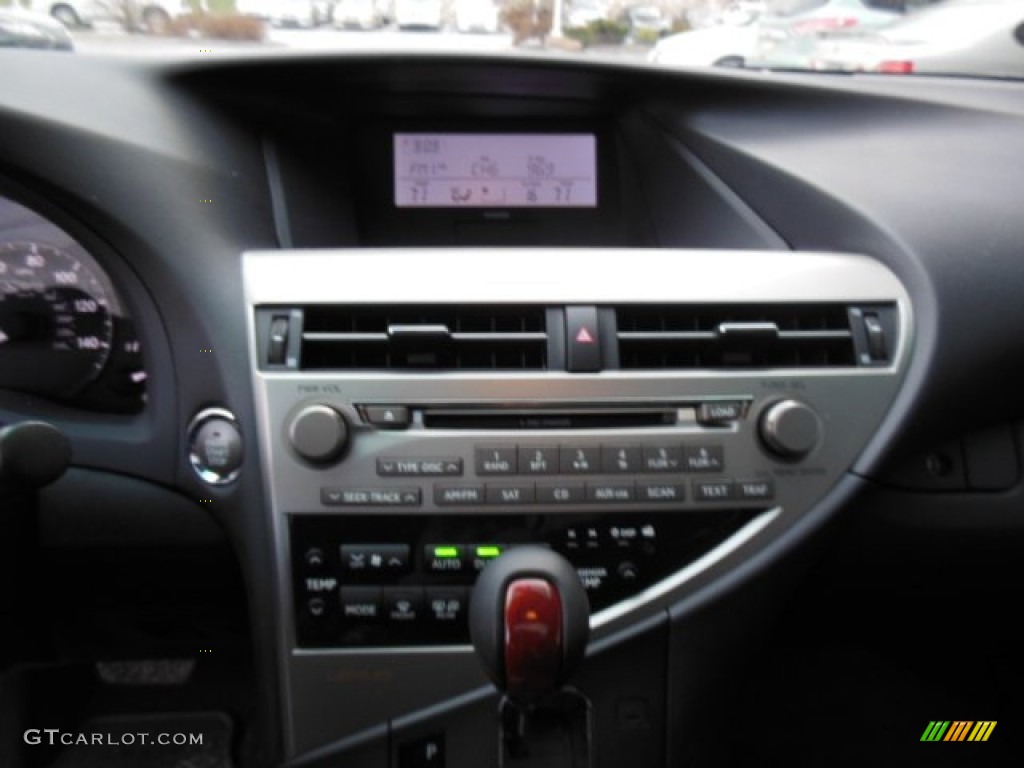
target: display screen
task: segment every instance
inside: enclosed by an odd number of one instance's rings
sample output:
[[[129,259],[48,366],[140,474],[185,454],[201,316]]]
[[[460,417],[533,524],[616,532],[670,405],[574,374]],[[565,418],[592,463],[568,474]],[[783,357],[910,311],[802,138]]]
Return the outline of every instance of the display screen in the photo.
[[[593,134],[469,134],[395,133],[394,138],[394,203],[399,208],[425,207],[434,208],[496,208],[533,207],[556,208],[592,208],[597,206],[596,139]]]

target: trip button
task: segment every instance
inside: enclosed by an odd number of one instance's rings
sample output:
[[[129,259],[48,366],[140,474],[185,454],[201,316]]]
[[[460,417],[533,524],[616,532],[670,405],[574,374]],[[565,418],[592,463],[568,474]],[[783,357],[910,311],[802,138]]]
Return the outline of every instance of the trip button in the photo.
[[[686,471],[695,473],[720,472],[724,469],[724,451],[722,446],[706,445],[689,445],[684,447],[684,463]]]
[[[643,471],[655,473],[677,472],[681,471],[683,457],[681,448],[672,446],[643,447]]]
[[[601,450],[602,464],[602,471],[606,473],[635,473],[641,471],[643,463],[643,453],[641,447],[603,446]]]
[[[481,475],[515,475],[517,470],[517,450],[515,446],[494,446],[490,447],[478,447],[475,451],[476,474]]]
[[[725,501],[733,499],[735,494],[735,484],[731,481],[703,481],[694,483],[694,497],[696,501],[706,502]]]
[[[600,448],[596,447],[570,446],[560,446],[559,460],[561,474],[597,474],[600,470]]]

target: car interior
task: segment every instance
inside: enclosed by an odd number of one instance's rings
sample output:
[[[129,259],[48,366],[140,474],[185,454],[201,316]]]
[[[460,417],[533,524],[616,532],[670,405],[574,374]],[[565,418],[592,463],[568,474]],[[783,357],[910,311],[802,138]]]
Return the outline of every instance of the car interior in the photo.
[[[0,63],[0,766],[15,768],[103,766],[305,768],[694,768],[706,766],[1018,766],[1024,763],[1022,396],[1024,385],[1023,87],[1019,82],[729,70],[672,70],[582,57],[392,53],[236,55],[135,60],[3,50]]]

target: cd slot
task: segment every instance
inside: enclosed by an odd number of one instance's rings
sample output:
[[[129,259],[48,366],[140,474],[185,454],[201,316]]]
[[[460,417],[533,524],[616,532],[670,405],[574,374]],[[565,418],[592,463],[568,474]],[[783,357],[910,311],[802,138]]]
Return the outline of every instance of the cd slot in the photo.
[[[677,424],[678,418],[677,409],[609,409],[557,410],[445,410],[426,410],[423,414],[423,426],[428,429],[469,430],[583,430],[647,428]]]

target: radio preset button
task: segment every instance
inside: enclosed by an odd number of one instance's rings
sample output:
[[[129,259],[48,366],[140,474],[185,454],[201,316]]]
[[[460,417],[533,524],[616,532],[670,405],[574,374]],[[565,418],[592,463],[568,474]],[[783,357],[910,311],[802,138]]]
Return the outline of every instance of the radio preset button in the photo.
[[[725,501],[735,498],[735,484],[731,481],[701,481],[699,482],[694,482],[694,497],[696,501],[706,502]]]
[[[643,451],[643,471],[657,473],[681,472],[683,457],[682,449],[676,446],[644,446]]]
[[[538,502],[542,504],[568,504],[585,502],[586,492],[583,482],[570,482],[561,483],[538,483],[536,489],[536,497]]]
[[[518,452],[518,470],[520,474],[557,474],[559,467],[559,458],[558,449],[554,447],[532,446],[520,446]]]
[[[601,451],[599,447],[593,446],[561,446],[559,450],[559,465],[561,474],[596,474],[600,472]]]
[[[724,451],[721,445],[686,445],[684,449],[684,466],[686,471],[691,473],[720,472],[724,470]]]
[[[531,504],[536,502],[536,490],[534,484],[505,484],[499,485],[487,484],[486,489],[486,500],[488,504]]]
[[[475,456],[476,474],[481,475],[514,475],[517,471],[517,446],[509,446],[476,447]]]
[[[642,471],[643,463],[643,450],[638,446],[601,446],[601,468],[604,473],[636,473]]]

